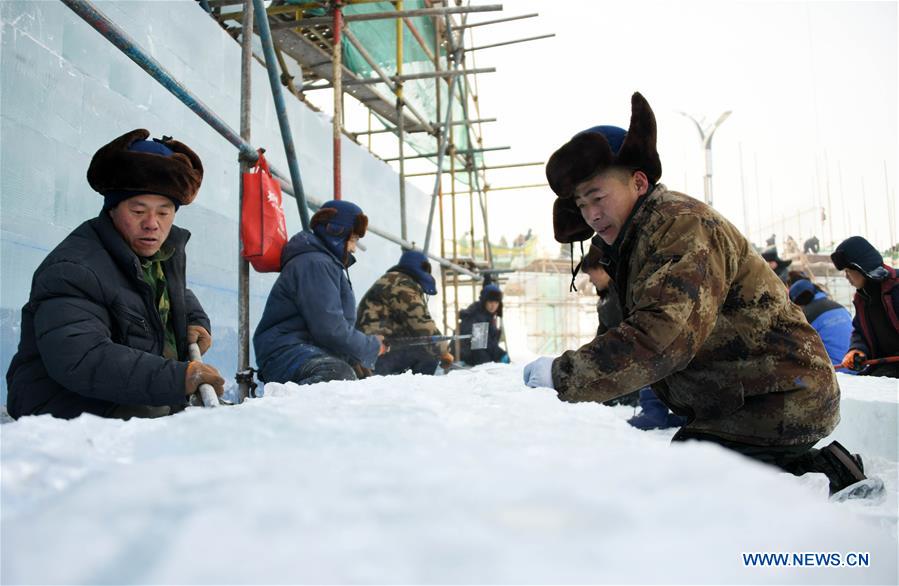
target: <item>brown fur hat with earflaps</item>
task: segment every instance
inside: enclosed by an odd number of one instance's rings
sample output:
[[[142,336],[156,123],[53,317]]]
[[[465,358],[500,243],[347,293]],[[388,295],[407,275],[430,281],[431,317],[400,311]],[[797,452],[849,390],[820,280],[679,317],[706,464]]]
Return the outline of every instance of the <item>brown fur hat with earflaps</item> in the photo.
[[[657,129],[654,115],[647,101],[638,91],[631,98],[632,111],[630,125],[626,133],[620,128],[609,126],[594,127],[577,134],[551,156],[546,166],[546,174],[549,185],[557,196],[553,209],[553,223],[555,239],[562,244],[585,240],[593,236],[594,232],[585,222],[574,202],[573,195],[575,187],[580,183],[611,167],[619,167],[643,170],[652,186],[661,178],[662,169],[656,146]]]
[[[87,172],[87,180],[92,188],[103,195],[131,193],[135,195],[147,193],[165,196],[180,205],[190,204],[196,197],[203,178],[202,162],[195,152],[181,142],[166,137],[154,140],[173,154],[167,155],[132,149],[133,144],[145,141],[151,135],[147,129],[135,129],[115,139],[102,147],[94,154]]]

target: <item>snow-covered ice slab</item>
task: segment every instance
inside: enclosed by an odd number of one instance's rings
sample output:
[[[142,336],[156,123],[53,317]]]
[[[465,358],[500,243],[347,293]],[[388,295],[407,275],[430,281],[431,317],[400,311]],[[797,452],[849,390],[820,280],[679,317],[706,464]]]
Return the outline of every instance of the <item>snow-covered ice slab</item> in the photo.
[[[120,422],[85,416],[70,422],[40,416],[1,426],[2,583],[670,583],[888,583],[897,583],[897,463],[880,454],[866,458],[866,466],[886,482],[887,497],[876,502],[829,504],[824,476],[791,477],[708,444],[668,445],[670,433],[637,431],[624,423],[630,409],[561,403],[552,391],[527,389],[520,383],[521,367],[493,365],[439,377],[404,375],[310,386],[266,385],[266,397],[233,408],[195,409],[167,419]],[[869,554],[869,567],[746,567],[741,554],[754,552]],[[858,381],[841,378],[845,398]]]

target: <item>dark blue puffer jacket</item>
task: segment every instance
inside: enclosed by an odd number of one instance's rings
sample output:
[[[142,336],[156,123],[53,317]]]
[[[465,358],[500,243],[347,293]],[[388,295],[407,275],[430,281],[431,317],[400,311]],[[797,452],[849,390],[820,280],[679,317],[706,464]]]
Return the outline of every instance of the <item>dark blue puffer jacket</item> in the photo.
[[[261,319],[255,331],[253,340],[260,380],[267,382],[287,382],[311,358],[324,355],[331,355],[351,363],[358,362],[372,369],[381,345],[378,339],[355,329],[356,305],[354,294],[343,265],[329,250],[318,236],[304,230],[291,238],[282,252],[282,271],[270,293]]]

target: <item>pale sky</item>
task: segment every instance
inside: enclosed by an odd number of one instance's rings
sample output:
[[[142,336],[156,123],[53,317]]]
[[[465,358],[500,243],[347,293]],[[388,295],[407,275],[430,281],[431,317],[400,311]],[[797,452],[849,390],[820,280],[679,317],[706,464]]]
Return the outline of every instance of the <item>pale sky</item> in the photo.
[[[704,158],[697,129],[679,110],[713,122],[726,109],[734,112],[716,132],[713,141],[714,205],[741,229],[748,227],[754,242],[776,231],[779,243],[788,232],[800,241],[815,233],[823,242],[862,233],[883,250],[899,231],[896,207],[897,154],[897,2],[785,2],[589,0],[505,0],[503,12],[471,15],[470,22],[537,12],[540,17],[475,28],[475,46],[555,32],[556,38],[469,53],[468,67],[497,67],[497,73],[478,76],[481,116],[500,119],[484,127],[486,146],[511,146],[512,150],[486,154],[488,165],[542,161],[578,131],[601,123],[628,127],[631,93],[637,89],[647,98],[657,117],[664,184],[703,199]],[[554,197],[549,188],[494,192],[490,196],[491,236],[512,238],[530,227],[552,244],[551,208]],[[542,166],[489,172],[493,186],[546,182]],[[817,205],[826,207],[829,186],[831,223],[821,221]],[[888,212],[887,185],[893,202]]]

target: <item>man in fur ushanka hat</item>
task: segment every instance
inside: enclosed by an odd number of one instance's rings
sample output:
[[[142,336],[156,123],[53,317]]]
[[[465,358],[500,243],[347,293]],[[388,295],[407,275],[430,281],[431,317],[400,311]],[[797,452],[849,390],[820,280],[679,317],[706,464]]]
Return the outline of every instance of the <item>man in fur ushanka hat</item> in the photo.
[[[831,433],[839,421],[839,389],[831,363],[819,336],[788,297],[786,288],[738,229],[714,209],[695,198],[668,190],[660,181],[662,167],[656,147],[656,120],[644,96],[634,93],[629,129],[599,125],[577,134],[550,157],[545,173],[556,196],[552,220],[557,241],[567,243],[589,239],[602,250],[623,311],[623,320],[581,348],[554,358],[540,358],[525,367],[526,384],[554,388],[561,400],[602,402],[651,385],[663,402],[688,421],[673,439],[710,441],[799,475],[812,471],[827,473],[832,494],[865,480],[861,460],[835,442],[820,451],[811,446]]]
[[[221,396],[225,382],[213,366],[189,361],[188,345],[197,342],[203,354],[212,345],[210,321],[196,297],[186,286],[186,244],[191,234],[173,224],[178,208],[195,200],[204,173],[200,158],[186,145],[167,137],[147,141],[150,132],[138,128],[119,137],[95,152],[87,172],[88,184],[104,197],[100,215],[81,224],[46,257],[34,274],[29,301],[23,308],[20,344],[8,370],[8,412],[14,417],[44,414],[70,419],[85,413],[114,418],[155,417],[180,411],[202,383],[211,384]]]

